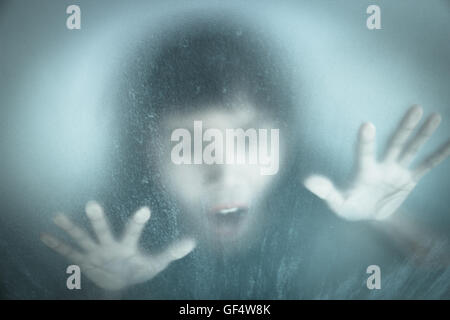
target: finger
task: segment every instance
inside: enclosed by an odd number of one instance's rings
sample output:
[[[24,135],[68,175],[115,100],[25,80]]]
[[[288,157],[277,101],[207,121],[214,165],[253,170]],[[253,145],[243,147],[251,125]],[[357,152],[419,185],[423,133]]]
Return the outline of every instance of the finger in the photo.
[[[400,163],[405,166],[408,166],[411,162],[420,149],[431,136],[440,124],[441,120],[441,116],[438,114],[432,114],[427,120],[413,139],[408,145],[403,153],[400,158]]]
[[[136,212],[133,217],[129,222],[127,226],[125,231],[123,240],[125,244],[132,245],[137,245],[140,236],[145,225],[150,218],[151,214],[149,207],[143,207]]]
[[[408,110],[390,141],[385,157],[385,161],[391,162],[396,161],[403,148],[403,147],[411,133],[417,125],[422,117],[423,111],[421,107],[416,105]]]
[[[96,201],[91,201],[86,204],[85,210],[87,215],[90,220],[95,233],[100,243],[108,243],[113,241],[112,235],[104,214],[103,209]]]
[[[88,234],[72,223],[68,217],[64,215],[60,214],[53,218],[54,223],[70,235],[79,246],[84,249],[88,251],[93,250],[95,246],[95,244],[92,240]]]
[[[82,255],[71,247],[65,244],[59,240],[50,235],[46,234],[42,234],[40,238],[43,243],[56,252],[74,262],[81,265],[82,264],[84,259]]]
[[[447,142],[433,154],[422,162],[414,171],[413,174],[415,180],[417,181],[421,179],[425,174],[444,160],[450,155],[450,141]]]
[[[370,123],[364,123],[360,128],[358,136],[357,149],[357,160],[358,168],[361,172],[365,170],[372,166],[375,161],[375,143],[376,129],[374,125]]]
[[[318,175],[314,175],[307,178],[304,183],[305,187],[314,194],[325,201],[331,209],[338,212],[344,201],[344,198],[340,192],[335,188],[333,184],[328,178]]]
[[[196,240],[189,238],[177,241],[171,245],[166,250],[155,257],[155,262],[163,268],[169,264],[174,261],[182,258],[189,254],[196,246]]]

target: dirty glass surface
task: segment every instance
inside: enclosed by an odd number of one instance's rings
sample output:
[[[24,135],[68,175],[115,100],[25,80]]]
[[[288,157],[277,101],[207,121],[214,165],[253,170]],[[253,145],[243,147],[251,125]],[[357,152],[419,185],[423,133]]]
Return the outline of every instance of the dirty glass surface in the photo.
[[[417,165],[450,139],[450,5],[448,1],[380,1],[382,29],[370,30],[366,27],[368,1],[104,1],[76,1],[81,10],[81,30],[69,30],[66,25],[68,1],[12,1],[0,3],[0,129],[1,135],[0,298],[13,299],[259,299],[449,299],[450,160],[444,161],[425,175],[388,219],[349,218],[322,199],[332,194],[324,180],[308,180],[313,174],[329,178],[340,191],[352,189],[360,125],[369,121],[376,127],[376,158],[381,159],[390,138],[408,108],[419,103],[423,109],[422,123],[434,112],[440,114],[440,126],[411,164]],[[240,127],[280,129],[280,162],[277,174],[255,178],[246,171],[230,174],[222,164],[217,171],[202,171],[206,164],[191,164],[192,171],[179,172],[170,157],[170,134],[177,128],[193,128],[193,120],[203,120],[205,128],[217,118]],[[129,269],[108,259],[112,279],[93,281],[82,271],[81,290],[68,290],[66,267],[75,264],[40,241],[48,234],[77,248],[72,239],[51,220],[62,212],[95,239],[94,228],[84,213],[86,202],[94,200],[102,206],[114,237],[120,240],[135,211],[148,205],[152,214],[137,243],[141,254],[130,253],[130,259],[151,255],[153,260],[145,260],[153,274],[139,278],[141,269]],[[381,289],[368,289],[368,267],[375,265],[381,269]],[[240,226],[227,211],[249,217],[242,236],[236,231]],[[209,230],[205,221],[221,214],[230,222],[217,222],[222,228]],[[356,201],[362,210],[377,196],[378,188]],[[234,176],[235,184],[222,189],[210,181],[228,181]],[[122,290],[111,291],[101,288],[107,282],[117,284]],[[387,202],[398,196],[382,195]],[[112,255],[123,250],[114,246]]]

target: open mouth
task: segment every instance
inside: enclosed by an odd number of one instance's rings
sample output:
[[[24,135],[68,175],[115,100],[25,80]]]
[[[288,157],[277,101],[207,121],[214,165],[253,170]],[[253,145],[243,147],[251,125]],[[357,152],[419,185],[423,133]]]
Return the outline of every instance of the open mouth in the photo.
[[[244,205],[223,205],[219,206],[216,206],[209,210],[208,215],[209,221],[215,230],[219,235],[228,236],[232,236],[236,234],[239,230],[248,212],[248,206]]]

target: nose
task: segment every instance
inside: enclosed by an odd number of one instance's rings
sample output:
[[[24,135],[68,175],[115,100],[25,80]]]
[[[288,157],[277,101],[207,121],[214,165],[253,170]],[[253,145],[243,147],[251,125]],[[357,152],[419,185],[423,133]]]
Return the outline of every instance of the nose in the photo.
[[[205,171],[206,171],[204,178],[205,183],[211,185],[219,185],[223,186],[232,187],[240,184],[244,181],[246,176],[245,169],[243,165],[229,164],[215,164],[211,165],[206,165]]]
[[[221,179],[222,181],[225,175],[226,175],[226,171],[223,167],[226,165],[213,164],[211,165],[202,165],[206,167],[205,170],[206,172],[204,176],[204,182],[207,184],[213,184],[220,183]]]

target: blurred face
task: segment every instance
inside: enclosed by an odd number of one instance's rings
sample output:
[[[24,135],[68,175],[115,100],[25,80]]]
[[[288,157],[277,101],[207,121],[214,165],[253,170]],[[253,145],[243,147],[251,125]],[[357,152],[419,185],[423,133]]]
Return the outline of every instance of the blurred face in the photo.
[[[274,160],[279,150],[278,137],[272,134],[279,129],[273,120],[265,114],[259,114],[253,106],[245,103],[230,110],[212,107],[201,109],[202,111],[170,117],[162,122],[162,127],[167,129],[163,135],[165,154],[160,164],[163,182],[175,196],[184,209],[187,219],[204,235],[213,240],[224,242],[236,241],[251,233],[258,223],[259,210],[258,205],[267,191],[269,185],[276,176]],[[249,133],[246,148],[227,148],[230,129],[240,129]],[[250,136],[255,137],[259,140],[257,148],[250,147]],[[261,150],[261,143],[264,138],[269,148]],[[245,163],[228,161],[232,159],[245,159]],[[266,129],[266,135],[259,135],[259,129]],[[175,134],[183,131],[185,135]],[[201,132],[198,126],[201,122]],[[198,144],[201,136],[201,146]],[[204,153],[198,154],[199,149]],[[211,157],[208,161],[206,154]]]

